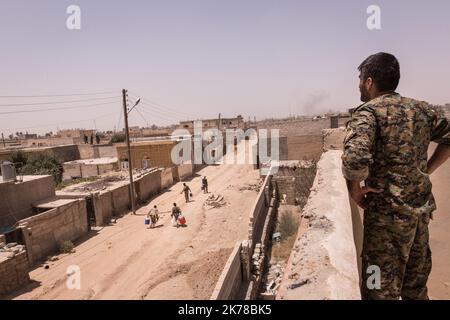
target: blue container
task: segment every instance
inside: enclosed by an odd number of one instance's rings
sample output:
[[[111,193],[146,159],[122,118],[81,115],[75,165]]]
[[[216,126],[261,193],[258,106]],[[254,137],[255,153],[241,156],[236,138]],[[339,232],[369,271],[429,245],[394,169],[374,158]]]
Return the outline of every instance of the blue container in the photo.
[[[150,219],[146,218],[145,221],[145,225],[149,225],[150,223]]]

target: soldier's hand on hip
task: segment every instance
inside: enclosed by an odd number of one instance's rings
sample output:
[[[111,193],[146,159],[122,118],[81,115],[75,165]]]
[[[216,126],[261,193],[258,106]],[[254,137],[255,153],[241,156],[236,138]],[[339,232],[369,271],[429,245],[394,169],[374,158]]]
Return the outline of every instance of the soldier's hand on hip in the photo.
[[[367,209],[366,198],[366,194],[371,193],[380,193],[384,191],[383,189],[378,189],[364,186],[364,187],[352,189],[350,193],[351,198],[357,203],[357,205],[364,209]]]

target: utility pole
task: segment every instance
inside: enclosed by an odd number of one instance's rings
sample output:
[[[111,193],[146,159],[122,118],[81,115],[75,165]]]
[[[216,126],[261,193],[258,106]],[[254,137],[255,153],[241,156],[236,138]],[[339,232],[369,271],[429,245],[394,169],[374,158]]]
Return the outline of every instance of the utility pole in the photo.
[[[125,131],[127,148],[128,156],[128,161],[130,185],[129,191],[130,195],[131,206],[133,215],[137,214],[135,208],[134,185],[132,167],[131,149],[130,144],[129,130],[128,123],[128,114],[129,112],[127,106],[127,90],[123,88],[122,92],[123,98],[123,106],[124,110],[123,111],[124,115]]]
[[[5,142],[4,135],[2,132],[2,139],[4,147],[5,149],[6,147],[6,143]]]
[[[218,118],[218,129],[220,132],[221,128],[221,113],[219,113]]]

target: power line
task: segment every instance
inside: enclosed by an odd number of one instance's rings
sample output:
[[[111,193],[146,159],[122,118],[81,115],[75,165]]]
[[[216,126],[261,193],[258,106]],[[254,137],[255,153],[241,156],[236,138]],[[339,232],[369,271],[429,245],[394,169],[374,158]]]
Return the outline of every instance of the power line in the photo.
[[[139,110],[140,109],[136,108],[135,109],[142,118],[146,124],[147,128],[149,125],[149,124],[147,120],[146,119]]]
[[[166,111],[169,111],[178,115],[180,114],[184,114],[186,116],[196,118],[198,117],[182,111],[179,111],[171,107],[157,103],[146,98],[141,96],[141,98],[141,99],[145,101],[149,104],[153,106],[154,108]],[[138,95],[136,96],[140,96],[141,95]],[[133,94],[134,96],[134,91]]]
[[[62,122],[50,124],[45,124],[34,126],[24,127],[16,128],[18,127],[13,128],[9,128],[3,129],[1,130],[8,130],[8,131],[12,130],[16,130],[31,129],[43,127],[48,127],[66,124],[75,123],[86,122],[99,119],[102,118],[113,115],[117,114],[115,113],[110,113],[102,115],[101,115],[97,117],[83,120],[79,120],[73,121]]]
[[[147,114],[151,115],[152,117],[156,117],[165,121],[169,121],[173,122],[177,120],[173,118],[175,117],[165,115],[157,112],[154,111],[156,110],[152,110],[149,108],[144,104],[142,104],[141,107],[141,111],[145,112]]]
[[[16,111],[0,112],[0,114],[13,114],[26,113],[30,113],[48,111],[63,110],[74,109],[83,108],[87,108],[104,105],[109,105],[114,103],[118,103],[118,101],[115,101],[111,102],[101,103],[88,105],[74,106],[68,107],[52,108],[33,110],[22,110]]]
[[[116,92],[118,91],[109,91],[107,92],[103,92],[87,93],[67,94],[59,94],[39,95],[27,95],[7,96],[0,96],[0,98],[32,98],[51,97],[60,97],[79,96],[99,95],[108,94],[118,93]]]
[[[72,103],[85,102],[103,100],[119,98],[121,96],[111,96],[113,97],[108,97],[94,98],[78,100],[60,101],[43,102],[35,103],[27,103],[7,104],[0,104],[0,107],[6,107],[27,106],[31,106],[46,105],[59,104]]]
[[[123,109],[121,105],[120,109],[120,113],[118,121],[117,130],[118,131],[120,132],[121,131],[120,128],[120,124],[122,116]]]
[[[182,119],[184,115],[172,113],[167,111],[158,109],[144,101],[142,103],[141,101],[141,106],[145,107],[147,111],[152,113],[153,114],[158,114],[172,121],[177,121]]]

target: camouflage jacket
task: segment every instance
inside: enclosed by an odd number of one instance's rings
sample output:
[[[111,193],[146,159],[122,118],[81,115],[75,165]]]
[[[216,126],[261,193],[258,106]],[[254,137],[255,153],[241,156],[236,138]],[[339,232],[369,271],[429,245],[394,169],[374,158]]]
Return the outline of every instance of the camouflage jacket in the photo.
[[[366,186],[383,189],[382,194],[368,193],[368,204],[370,208],[384,212],[395,212],[409,214],[435,211],[436,207],[431,190],[431,184],[427,169],[427,153],[430,141],[442,144],[450,145],[450,123],[444,115],[426,103],[403,97],[396,93],[389,93],[376,98],[362,105],[355,110],[347,126],[347,132],[344,141],[344,150],[342,158],[342,170],[345,178],[354,181],[365,181]]]

